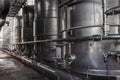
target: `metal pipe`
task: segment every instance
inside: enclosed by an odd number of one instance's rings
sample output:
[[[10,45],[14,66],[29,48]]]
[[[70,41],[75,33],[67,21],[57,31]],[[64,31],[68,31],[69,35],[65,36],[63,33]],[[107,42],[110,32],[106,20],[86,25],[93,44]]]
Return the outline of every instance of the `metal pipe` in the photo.
[[[67,32],[67,11],[66,7],[62,7],[60,11],[60,15],[61,21],[60,19],[61,28],[61,32],[62,38],[67,38],[68,37]],[[66,42],[62,42],[62,44],[64,44],[62,47],[61,58],[65,58],[65,55],[68,53],[67,48],[67,43]],[[67,61],[63,60],[63,66],[62,64],[63,68],[66,68],[66,62]]]
[[[37,34],[36,31],[37,33],[36,22],[36,17],[37,17],[35,13],[34,16],[34,20],[33,31],[33,35],[34,41],[37,41]],[[34,43],[34,52],[37,48],[36,49],[37,45]],[[34,11],[35,12],[36,12],[35,8]]]
[[[105,36],[109,34],[109,25],[107,23],[107,15],[106,17],[105,12],[107,8],[106,4],[106,0],[102,0],[102,4],[103,12],[103,32]]]
[[[112,26],[115,27],[118,26],[116,27],[120,26],[120,24],[115,24],[111,25],[108,26]]]
[[[88,26],[81,26],[70,28],[69,30],[81,29],[85,28],[96,27],[102,27],[104,25],[90,25]]]
[[[75,0],[68,0],[66,1],[65,1],[59,5],[60,8],[63,7],[63,6],[68,4],[72,2],[73,1]]]
[[[120,6],[115,6],[117,7],[114,7],[106,11],[105,13],[107,16],[111,15],[115,15],[120,14]]]
[[[119,40],[120,39],[120,35],[115,35],[105,36],[97,35],[93,35],[95,36],[91,36],[79,38],[66,38],[60,39],[46,40],[42,40],[34,41],[30,41],[21,43],[17,43],[20,45],[21,44],[26,44],[39,43],[53,42],[60,42],[64,41],[69,42],[75,42],[88,41],[95,41],[108,40]]]

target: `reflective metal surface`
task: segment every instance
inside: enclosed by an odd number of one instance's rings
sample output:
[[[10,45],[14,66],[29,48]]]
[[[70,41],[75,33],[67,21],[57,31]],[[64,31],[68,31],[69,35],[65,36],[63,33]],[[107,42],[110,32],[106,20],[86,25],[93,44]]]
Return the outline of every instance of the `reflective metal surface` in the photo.
[[[108,23],[110,26],[110,34],[119,34],[120,33],[119,30],[120,18],[119,19],[120,15],[115,15],[113,16],[108,16],[107,19]],[[107,9],[109,9],[113,7],[119,6],[119,0],[114,0],[116,1],[110,0],[106,0],[107,2],[106,7],[107,5]]]
[[[76,56],[76,58],[71,65],[72,71],[74,72],[87,74],[103,76],[103,75],[105,76],[114,75],[115,77],[116,71],[115,73],[111,73],[111,71],[118,70],[120,69],[120,66],[118,62],[117,61],[117,57],[116,57],[113,55],[109,57],[109,52],[114,51],[116,46],[115,43],[116,42],[111,40],[109,41],[104,41],[100,40],[102,41],[93,41],[79,42],[75,42],[71,44],[71,51],[72,55]],[[103,0],[84,0],[86,1],[82,1],[78,4],[72,6],[71,15],[71,27],[75,27],[91,25],[99,25],[103,24],[102,1]],[[80,37],[96,35],[103,35],[103,31],[101,27],[90,27],[86,28],[78,29],[74,30],[72,37]],[[116,32],[115,30],[114,32]],[[107,58],[106,56],[107,54]],[[106,61],[107,59],[107,63]],[[120,74],[119,72],[118,74]]]
[[[48,35],[49,36],[55,36],[53,35],[57,36],[58,32],[57,34],[58,30],[58,1],[56,0],[36,0],[36,11],[35,9],[36,13],[36,22],[37,20],[36,25],[38,31],[36,32],[38,32],[37,35],[40,36]]]
[[[92,25],[102,25],[103,23],[103,19],[102,4],[102,0],[80,0],[82,1],[78,4],[72,6],[71,15],[71,27],[87,26]],[[103,32],[101,28],[102,27],[89,27],[87,28],[79,29],[75,30],[73,35],[75,35],[77,37],[89,36],[96,35],[102,35],[102,31]]]
[[[22,33],[22,37],[24,41],[32,41],[33,39],[33,28],[34,14],[34,6],[25,6],[23,10],[23,22]],[[29,34],[28,35],[28,33],[29,33]]]
[[[106,55],[111,51],[115,49],[115,46],[114,41],[101,41],[99,42],[92,42],[78,43],[74,43],[74,45],[72,45],[72,49],[75,49],[73,50],[72,50],[72,54],[76,56],[76,60],[74,61],[72,65],[72,69],[76,71],[76,72],[87,73],[87,72],[89,73],[90,71],[90,74],[92,69],[93,70],[93,73],[91,74],[97,75],[97,74],[102,75],[110,75],[115,73],[109,73],[109,69],[110,71],[113,70],[118,70],[120,69],[119,66],[120,66],[118,62],[117,64],[116,58],[115,60],[113,56],[113,58],[109,58],[111,59],[107,61],[109,62],[105,62],[105,55]],[[103,73],[100,72],[103,70],[108,70],[108,74],[107,72],[103,74]],[[96,72],[94,72],[95,69]],[[79,44],[79,48],[78,46]]]
[[[43,39],[41,40],[48,39],[57,39],[58,37],[58,0],[36,0],[36,27],[38,39]],[[41,57],[45,60],[47,61],[50,60],[50,62],[52,58],[52,61],[55,57],[56,53],[56,42],[52,43],[54,42],[50,43],[44,44],[46,43],[41,44],[41,48],[42,52],[39,53],[41,53]]]
[[[82,78],[84,80],[119,80],[120,72],[120,41],[115,41],[120,39],[119,30],[119,15],[111,16],[107,16],[103,13],[108,9],[119,5],[119,0],[35,0],[35,4],[34,7],[25,5],[23,8],[23,23],[21,23],[21,18],[18,19],[18,15],[15,20],[16,24],[13,28],[9,27],[9,28],[5,27],[4,42],[5,43],[4,47],[8,49],[9,46],[16,50],[12,51],[11,54],[19,60],[25,64],[40,72],[51,79],[52,80],[78,80]],[[10,62],[10,64],[14,64],[14,66],[18,69],[19,69],[17,65],[19,62],[14,63],[14,60],[15,59],[10,58],[9,61],[5,62],[4,61],[5,65]],[[15,38],[16,35],[16,37],[16,41],[22,43],[15,44],[15,40],[10,38]],[[16,33],[14,36],[15,30],[12,30],[16,27],[17,28]],[[10,44],[14,44],[18,46],[20,48],[18,48]],[[3,68],[1,69],[8,68],[9,64],[6,68],[6,66],[2,67]],[[13,18],[10,20],[10,23],[12,23]],[[19,29],[22,26],[21,32]],[[28,75],[26,75],[24,73],[23,77]],[[14,26],[11,24],[10,25],[10,26]],[[11,59],[12,59],[13,62],[11,62]],[[15,75],[17,77],[18,75],[19,74]],[[60,4],[59,6],[59,2],[61,2]]]

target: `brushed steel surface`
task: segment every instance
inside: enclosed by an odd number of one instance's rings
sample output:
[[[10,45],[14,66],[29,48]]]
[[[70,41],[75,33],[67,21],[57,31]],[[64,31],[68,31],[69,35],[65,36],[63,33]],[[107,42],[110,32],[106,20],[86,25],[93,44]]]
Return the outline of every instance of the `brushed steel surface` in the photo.
[[[36,11],[35,15],[36,13],[36,20],[37,34],[38,36],[45,35],[52,35],[50,36],[55,35],[59,34],[58,33],[58,1],[56,0],[36,0],[36,8],[35,13]]]
[[[72,6],[71,15],[71,27],[85,26],[94,25],[101,25],[103,24],[103,20],[102,5],[102,0],[86,0],[84,1],[82,0],[80,3]],[[74,31],[74,35],[77,37],[89,36],[94,35],[102,35],[102,31],[103,32],[101,28],[102,27],[95,27],[91,28],[79,29]]]
[[[120,15],[115,15],[113,16],[108,16],[107,18],[109,26],[110,25],[117,25],[115,26],[110,26],[110,34],[119,34],[120,33],[119,30],[119,26],[116,26],[120,24]],[[107,2],[106,6],[108,10],[109,9],[113,7],[119,6],[119,0],[106,0]]]
[[[112,40],[102,41],[103,40],[99,41],[95,41],[79,42],[75,42],[71,44],[71,50],[72,54],[76,56],[76,57],[75,61],[71,64],[72,71],[80,73],[90,74],[95,75],[113,75],[117,73],[110,73],[115,70],[119,70],[120,68],[119,62],[118,64],[117,62],[117,58],[114,56],[108,58],[108,62],[105,62],[105,54],[107,55],[110,51],[114,51],[116,48],[116,42]],[[71,15],[71,27],[85,26],[92,25],[102,25],[103,23],[102,3],[102,0],[84,0],[86,1],[81,0],[81,2],[72,6]],[[103,32],[101,27],[89,27],[87,28],[77,29],[73,31],[73,36],[71,37],[82,37],[96,35],[103,35],[102,31]],[[115,22],[117,19],[112,23],[117,23]],[[114,32],[116,32],[115,29]],[[120,73],[118,73],[119,74],[120,76]]]
[[[23,23],[22,32],[21,32],[23,40],[26,41],[32,41],[33,39],[33,28],[34,14],[34,6],[25,6],[23,9]]]
[[[95,75],[100,74],[98,75],[111,75],[116,73],[110,73],[109,71],[119,70],[120,69],[120,65],[117,61],[117,57],[116,59],[115,56],[109,57],[107,62],[105,62],[105,58],[104,55],[109,53],[110,51],[114,51],[116,47],[115,45],[115,41],[101,41],[97,42],[91,41],[87,41],[89,42],[79,43],[74,43],[72,46],[72,54],[76,56],[76,60],[73,62],[71,66],[72,66],[73,71],[83,73],[91,73]],[[107,71],[103,74],[104,70],[105,70]],[[118,73],[119,74],[120,76],[120,73]]]
[[[36,28],[37,30],[36,35],[37,33],[37,39],[43,40],[48,39],[57,39],[58,37],[58,0],[36,0],[35,3],[36,4],[35,11]],[[41,51],[40,53],[42,54],[40,54],[43,60],[48,61],[54,60],[56,55],[56,42],[51,42],[53,43],[45,43],[41,44]]]

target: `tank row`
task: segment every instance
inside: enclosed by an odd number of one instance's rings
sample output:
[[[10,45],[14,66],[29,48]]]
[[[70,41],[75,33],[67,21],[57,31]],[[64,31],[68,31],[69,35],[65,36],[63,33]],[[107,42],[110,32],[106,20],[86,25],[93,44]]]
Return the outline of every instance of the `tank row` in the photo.
[[[119,6],[120,5],[120,1],[118,0],[35,0],[33,5],[29,5],[27,4],[23,6],[22,11],[22,15],[16,15],[16,17],[8,18],[7,17],[8,24],[5,24],[3,28],[2,27],[3,35],[3,48],[11,51],[15,53],[15,55],[18,55],[37,62],[38,63],[44,64],[53,68],[67,73],[66,76],[68,76],[68,80],[71,80],[67,74],[73,74],[71,75],[81,78],[79,79],[72,78],[75,80],[109,80],[107,79],[114,80],[120,80],[119,75],[120,77],[120,47],[119,43],[120,35],[119,36],[120,30],[119,31],[120,21],[120,16],[117,14],[107,15],[109,11],[108,10],[115,9],[113,7]],[[57,80],[66,80],[62,74],[62,78]],[[49,74],[49,70],[48,69],[48,73],[46,72],[45,74]],[[60,71],[60,77],[62,73]],[[106,12],[107,11],[108,11],[106,15]],[[111,10],[114,11],[116,10]]]

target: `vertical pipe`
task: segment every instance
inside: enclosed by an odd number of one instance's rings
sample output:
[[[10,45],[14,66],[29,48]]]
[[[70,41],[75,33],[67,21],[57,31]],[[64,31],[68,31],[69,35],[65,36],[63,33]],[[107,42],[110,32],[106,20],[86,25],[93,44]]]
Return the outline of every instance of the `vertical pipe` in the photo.
[[[106,0],[102,0],[103,13],[103,33],[106,37],[109,33],[110,32],[109,27],[109,26],[107,22],[107,15],[106,17],[105,13],[107,9],[107,4]]]
[[[36,23],[37,15],[36,6],[34,6],[34,20],[33,33],[34,41],[37,41],[37,29],[36,26],[37,28]],[[36,43],[34,43],[34,47],[33,52],[34,52],[33,57],[37,57],[36,56],[37,47],[38,47]],[[34,0],[35,2],[34,3],[38,2],[35,0]]]
[[[61,19],[61,26],[62,30],[61,28],[62,36],[62,38],[67,38],[67,18],[66,20],[67,13],[66,15],[67,11],[66,13],[67,9],[64,7],[62,8],[61,9],[61,17],[60,15]],[[67,52],[67,46],[66,42],[63,42],[62,53],[61,58],[63,58],[63,65],[64,63],[63,68],[66,68],[66,65],[65,56]]]
[[[23,37],[23,28],[25,23],[23,22],[25,22],[23,18],[24,16],[23,12],[24,14],[24,7],[22,7],[22,22],[21,35],[21,42],[23,43],[24,42]]]

